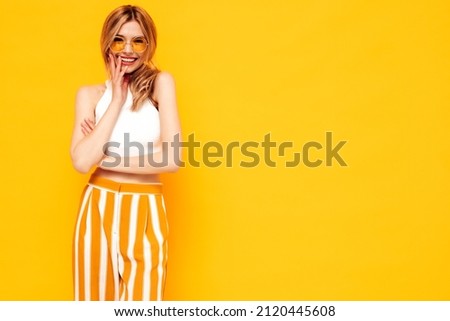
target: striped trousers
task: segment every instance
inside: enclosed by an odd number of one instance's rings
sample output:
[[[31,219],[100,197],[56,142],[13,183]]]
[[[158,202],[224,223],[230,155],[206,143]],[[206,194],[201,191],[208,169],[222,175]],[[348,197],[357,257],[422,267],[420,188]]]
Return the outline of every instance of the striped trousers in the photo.
[[[133,301],[162,300],[166,278],[167,256],[167,245],[168,227],[161,184],[142,184],[120,183],[100,177],[92,175],[82,194],[75,229],[73,247],[73,267],[74,297],[76,301],[105,300],[129,300]]]

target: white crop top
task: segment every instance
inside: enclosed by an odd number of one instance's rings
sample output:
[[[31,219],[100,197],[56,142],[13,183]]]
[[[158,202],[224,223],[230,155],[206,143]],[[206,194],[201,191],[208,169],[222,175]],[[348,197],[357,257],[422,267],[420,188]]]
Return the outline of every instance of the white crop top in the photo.
[[[131,111],[132,99],[132,94],[129,88],[126,100],[120,112],[109,140],[110,144],[107,149],[106,154],[114,156],[119,155],[123,157],[127,148],[127,156],[138,156],[141,152],[144,155],[150,154],[160,150],[161,146],[160,137],[160,125],[159,112],[149,99],[145,100],[141,108],[136,111]],[[106,90],[97,104],[95,108],[95,123],[98,123],[105,113],[112,99],[112,93],[111,80],[106,80]]]

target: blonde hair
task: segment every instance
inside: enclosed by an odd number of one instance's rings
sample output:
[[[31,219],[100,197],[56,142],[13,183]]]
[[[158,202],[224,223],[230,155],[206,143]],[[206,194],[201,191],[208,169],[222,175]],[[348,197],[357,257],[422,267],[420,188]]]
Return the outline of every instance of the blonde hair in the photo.
[[[101,47],[102,55],[106,68],[109,72],[108,55],[110,51],[110,46],[113,39],[117,34],[122,26],[126,23],[132,21],[136,21],[140,26],[144,36],[148,42],[148,46],[146,50],[143,54],[144,63],[136,70],[131,75],[129,84],[131,92],[133,95],[133,103],[131,108],[133,111],[137,110],[145,99],[150,99],[153,104],[158,108],[158,103],[152,97],[156,77],[160,70],[154,64],[152,60],[156,49],[157,40],[156,28],[152,18],[145,10],[137,6],[125,5],[114,10],[109,14],[104,23],[101,35],[100,43]]]

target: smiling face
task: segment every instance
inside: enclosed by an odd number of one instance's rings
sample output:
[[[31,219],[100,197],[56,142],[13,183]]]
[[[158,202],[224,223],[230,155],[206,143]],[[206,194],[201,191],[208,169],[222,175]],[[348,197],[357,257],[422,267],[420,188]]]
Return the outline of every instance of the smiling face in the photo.
[[[120,59],[122,66],[126,66],[127,73],[140,74],[135,76],[138,76],[150,69],[156,68],[152,61],[156,49],[157,39],[156,28],[152,19],[145,10],[136,6],[126,5],[117,8],[110,13],[103,24],[100,40],[100,48],[105,66],[111,76],[110,65],[110,54],[114,55],[116,62]]]
[[[145,61],[144,57],[148,47],[146,39],[138,22],[134,21],[130,21],[123,24],[113,39],[113,41],[110,50],[117,59],[121,59],[122,65],[123,67],[127,66],[127,73],[131,73],[140,67]],[[121,41],[124,45],[122,50],[118,51],[114,44],[119,44],[119,49]],[[141,51],[144,46],[145,50]]]

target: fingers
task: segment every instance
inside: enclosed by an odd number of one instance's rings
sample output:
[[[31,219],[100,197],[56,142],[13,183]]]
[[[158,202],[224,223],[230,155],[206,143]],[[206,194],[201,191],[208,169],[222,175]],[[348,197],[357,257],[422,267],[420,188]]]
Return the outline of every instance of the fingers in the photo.
[[[118,57],[117,57],[110,53],[109,56],[109,63],[111,71],[111,76],[112,80],[117,80],[121,77],[122,71],[122,60]]]
[[[95,125],[93,121],[90,119],[85,119],[85,123],[90,130],[93,130]]]
[[[117,96],[120,100],[124,100],[126,96],[126,93],[129,82],[129,75],[126,74],[128,70],[128,66],[123,66],[121,58],[115,56],[111,53],[109,53],[109,59],[111,74],[111,80],[113,84],[113,97]]]
[[[127,90],[127,88],[129,82],[130,76],[129,74],[125,74],[123,75],[122,90],[125,91]]]
[[[109,62],[111,70],[111,75],[113,79],[118,80],[127,72],[128,68],[128,66],[124,66],[126,67],[122,68],[122,59],[121,61],[120,57],[115,57],[113,54],[109,53]]]
[[[122,82],[121,84],[122,90],[126,90],[126,89],[128,85],[129,79],[129,75],[127,74],[125,74],[128,68],[128,66],[125,66],[125,67],[121,73]]]
[[[116,80],[120,80],[120,79],[122,75],[121,76],[122,60],[119,58],[117,58],[116,73]]]
[[[113,76],[115,73],[116,68],[116,64],[114,58],[114,57],[110,52],[109,55],[109,64],[111,72],[111,76]]]
[[[128,66],[125,66],[120,72],[120,76],[122,77],[126,72],[128,70]],[[119,59],[120,61],[122,60],[120,59]]]
[[[94,122],[90,119],[84,119],[84,120],[81,124],[81,129],[83,134],[86,135],[90,134],[93,130],[95,126]]]

